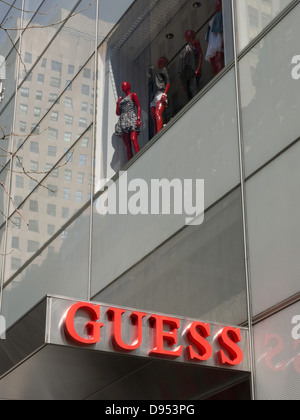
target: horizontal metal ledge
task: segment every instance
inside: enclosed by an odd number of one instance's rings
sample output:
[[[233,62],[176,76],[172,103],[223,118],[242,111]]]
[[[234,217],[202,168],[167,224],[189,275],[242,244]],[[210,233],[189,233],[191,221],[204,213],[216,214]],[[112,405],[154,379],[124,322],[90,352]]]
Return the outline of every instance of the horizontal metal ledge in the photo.
[[[202,395],[211,395],[222,387],[229,387],[241,381],[248,380],[250,375],[247,370],[213,367],[208,365],[204,366],[141,356],[137,354],[130,355],[110,350],[107,339],[103,348],[86,348],[69,342],[63,332],[62,323],[66,309],[79,302],[71,298],[47,296],[7,331],[6,340],[0,340],[0,399],[33,400],[77,400],[90,399],[103,400],[126,399],[147,400],[176,399],[180,400],[198,398]],[[104,342],[108,330],[101,332]],[[109,305],[99,304],[104,311]],[[241,332],[247,335],[246,329]]]

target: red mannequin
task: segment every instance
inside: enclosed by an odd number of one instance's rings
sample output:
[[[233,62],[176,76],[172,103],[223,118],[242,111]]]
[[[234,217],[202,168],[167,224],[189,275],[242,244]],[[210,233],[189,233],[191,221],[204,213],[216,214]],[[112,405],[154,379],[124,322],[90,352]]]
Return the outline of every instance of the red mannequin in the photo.
[[[139,101],[137,94],[131,92],[131,85],[127,82],[122,82],[122,89],[125,94],[125,98],[119,97],[117,103],[116,114],[120,117],[117,125],[116,126],[116,134],[122,137],[127,151],[127,155],[128,161],[133,157],[132,150],[131,141],[134,146],[135,152],[138,153],[140,149],[137,138],[140,132],[141,122],[141,109]],[[136,107],[138,115],[136,116],[134,108]]]
[[[203,55],[200,43],[196,38],[196,33],[192,30],[187,30],[185,33],[185,37],[187,42],[195,47],[199,55],[199,60],[197,68],[195,73],[196,77],[200,77],[201,75],[201,70],[203,59]]]
[[[210,62],[215,76],[216,75],[224,68],[224,41],[222,43],[222,49],[223,51],[216,51],[215,56],[210,58]],[[215,7],[215,12],[219,14],[222,13],[222,0],[216,0]]]
[[[163,127],[163,120],[162,115],[167,105],[167,94],[170,87],[169,79],[167,71],[163,72],[166,68],[169,63],[167,57],[160,57],[157,64],[158,69],[160,70],[155,77],[156,91],[154,99],[151,104],[151,113],[154,124],[154,134],[157,134]]]

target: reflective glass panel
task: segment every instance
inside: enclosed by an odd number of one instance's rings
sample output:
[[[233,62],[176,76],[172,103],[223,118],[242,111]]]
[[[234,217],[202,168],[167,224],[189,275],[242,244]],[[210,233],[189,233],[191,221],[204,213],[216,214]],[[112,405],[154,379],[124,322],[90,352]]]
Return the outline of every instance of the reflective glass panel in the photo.
[[[240,68],[242,112],[242,122],[245,154],[246,176],[250,175],[299,137],[300,127],[299,111],[300,103],[300,88],[299,51],[298,40],[300,36],[299,20],[300,16],[300,6],[299,4],[265,36],[262,41],[255,45],[240,61]]]
[[[141,308],[152,311],[174,314],[219,322],[230,323],[236,325],[247,320],[246,307],[246,295],[245,270],[243,254],[241,199],[240,189],[238,189],[207,212],[204,223],[198,227],[188,227],[161,246],[97,295],[94,300],[109,302],[113,304]]]
[[[71,296],[76,298],[87,299],[88,281],[88,262],[89,240],[89,220],[90,210],[89,208],[67,228],[52,242],[11,282],[4,287],[3,298],[3,316],[5,316],[8,327],[21,317],[38,302],[48,294],[55,294],[65,296]],[[34,248],[35,243],[29,243],[28,246]],[[11,264],[18,264],[18,261],[12,261]]]
[[[253,297],[253,307],[254,315],[258,314],[299,292],[300,264],[300,201],[299,197],[300,185],[300,167],[299,162],[300,146],[299,142],[246,182],[249,245],[250,255],[250,269]]]
[[[236,8],[238,29],[238,45],[240,51],[244,49],[269,23],[293,1],[289,0],[270,0],[266,1],[260,0],[239,0],[234,2]]]

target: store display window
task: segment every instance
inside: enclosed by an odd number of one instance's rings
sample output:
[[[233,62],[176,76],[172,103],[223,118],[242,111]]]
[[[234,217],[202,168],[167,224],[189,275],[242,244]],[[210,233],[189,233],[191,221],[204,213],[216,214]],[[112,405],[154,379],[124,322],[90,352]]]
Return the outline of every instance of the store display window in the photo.
[[[233,57],[231,0],[204,0],[200,1],[190,0],[136,0],[110,35],[107,41],[101,45],[99,50],[98,123],[98,165],[102,171],[102,177],[108,177],[119,170],[154,137],[230,63]]]

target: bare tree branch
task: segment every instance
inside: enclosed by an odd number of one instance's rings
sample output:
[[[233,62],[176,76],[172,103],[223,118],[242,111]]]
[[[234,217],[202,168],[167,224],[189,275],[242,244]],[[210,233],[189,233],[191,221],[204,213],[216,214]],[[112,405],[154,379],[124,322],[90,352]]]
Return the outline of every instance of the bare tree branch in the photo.
[[[13,205],[15,210],[20,216],[24,221],[28,227],[29,223],[25,218],[19,211],[16,205],[15,204],[13,199],[9,192],[3,183],[0,180],[0,187],[1,185],[5,192],[5,193],[9,198],[10,201]]]
[[[38,26],[40,25],[35,25],[31,26],[29,25],[24,28],[6,28],[2,26],[1,27],[0,29],[2,29],[6,31],[22,31],[30,29],[43,29],[51,27],[65,23],[65,22],[74,17],[89,9],[97,0],[94,0],[90,3],[84,8],[77,12],[75,12],[65,18],[60,21],[46,25]]]
[[[66,158],[63,162],[64,157],[61,158],[60,162],[49,170],[41,171],[29,170],[24,166],[22,157],[20,155],[19,149],[16,151],[10,151],[5,146],[11,137],[26,137],[26,139],[33,136],[40,136],[42,133],[32,133],[28,135],[12,133],[5,125],[0,127],[0,142],[3,142],[0,148],[0,157],[6,160],[4,164],[0,162],[0,172],[3,173],[5,171],[16,174],[20,174],[34,182],[40,187],[44,188],[52,193],[58,192],[43,183],[52,172],[69,164],[72,159],[74,153],[74,149],[66,154]],[[4,31],[13,46],[27,76],[29,74],[18,46],[18,41],[12,38],[10,31],[18,31],[19,33],[29,29],[44,29],[64,24],[76,16],[81,14],[90,8],[97,0],[91,0],[87,6],[76,12],[71,13],[65,18],[59,21],[43,25],[31,24],[32,20],[28,23],[26,27],[9,27],[10,16],[8,16],[0,25],[0,29]],[[0,181],[0,187],[11,204],[14,210],[12,214],[17,213],[23,219],[28,227],[29,223],[22,213],[21,204],[16,205],[11,194],[11,187],[6,186],[4,181]],[[61,6],[57,3],[47,12],[24,10],[8,3],[8,1],[0,0],[0,2],[18,11],[29,14],[40,15],[48,15]],[[7,220],[16,225],[10,214],[5,215],[5,210],[0,210],[0,214]],[[8,164],[9,161],[13,162],[13,158],[20,169],[13,168],[13,164]],[[44,131],[48,130],[48,126]]]
[[[29,73],[27,70],[26,66],[23,60],[22,56],[19,51],[16,45],[10,35],[8,30],[2,27],[0,27],[1,30],[2,28],[5,32],[7,36],[10,40],[13,46],[13,48],[16,52],[22,65],[24,68],[26,75],[30,74]]]
[[[33,11],[28,10],[24,10],[15,6],[10,4],[7,2],[3,0],[0,0],[0,2],[5,4],[9,6],[11,7],[9,8],[15,9],[15,10],[30,14],[48,15],[51,12],[59,5],[57,4],[51,9],[47,12],[38,12],[33,10]]]

